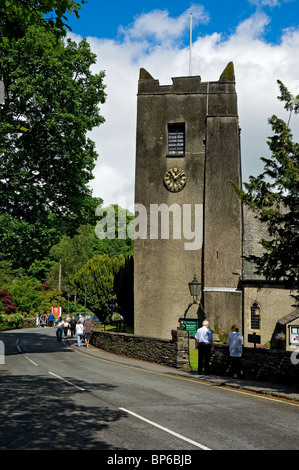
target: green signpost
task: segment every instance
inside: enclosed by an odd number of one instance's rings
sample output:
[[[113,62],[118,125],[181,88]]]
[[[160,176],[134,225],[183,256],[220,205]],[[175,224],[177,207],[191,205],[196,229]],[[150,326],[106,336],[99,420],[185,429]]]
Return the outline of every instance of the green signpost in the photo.
[[[189,331],[190,337],[194,337],[198,328],[198,319],[196,318],[190,318],[186,319],[180,318],[180,329],[182,330]]]

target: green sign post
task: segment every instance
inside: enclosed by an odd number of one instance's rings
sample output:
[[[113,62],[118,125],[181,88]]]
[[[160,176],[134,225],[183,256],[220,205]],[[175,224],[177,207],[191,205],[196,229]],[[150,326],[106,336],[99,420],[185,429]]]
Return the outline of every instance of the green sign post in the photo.
[[[189,319],[180,318],[180,326],[181,330],[189,331],[189,333],[190,337],[194,337],[198,328],[198,319],[196,318],[187,318]]]

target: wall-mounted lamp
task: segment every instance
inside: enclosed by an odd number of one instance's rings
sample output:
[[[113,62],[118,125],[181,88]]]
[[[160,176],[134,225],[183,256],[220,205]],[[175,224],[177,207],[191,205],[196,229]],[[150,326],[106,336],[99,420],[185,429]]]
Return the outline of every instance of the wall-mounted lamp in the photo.
[[[200,302],[201,292],[201,284],[197,279],[195,274],[194,277],[192,281],[188,283],[190,294],[193,298],[193,303],[198,303]]]
[[[187,308],[184,314],[184,320],[186,317],[187,313],[192,305],[196,304],[200,304],[202,289],[202,285],[197,279],[195,274],[194,277],[192,281],[188,283],[190,294],[193,298],[193,302],[190,303]]]

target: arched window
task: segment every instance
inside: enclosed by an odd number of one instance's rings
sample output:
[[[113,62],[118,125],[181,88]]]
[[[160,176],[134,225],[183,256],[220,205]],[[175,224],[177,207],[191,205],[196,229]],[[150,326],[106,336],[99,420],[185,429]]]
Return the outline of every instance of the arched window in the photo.
[[[251,309],[251,329],[255,330],[259,330],[260,328],[260,308],[259,306],[256,302],[252,304]]]

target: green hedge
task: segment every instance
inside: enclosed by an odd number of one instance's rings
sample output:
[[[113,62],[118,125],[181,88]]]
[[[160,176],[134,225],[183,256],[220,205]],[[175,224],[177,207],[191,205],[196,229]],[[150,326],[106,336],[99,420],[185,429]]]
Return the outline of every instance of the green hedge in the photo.
[[[23,326],[23,319],[22,315],[18,313],[14,314],[2,314],[1,312],[0,317],[0,329],[1,331],[22,328]]]

